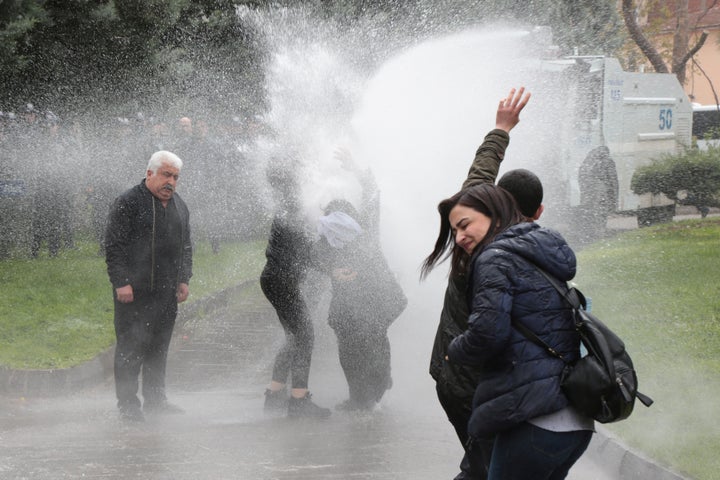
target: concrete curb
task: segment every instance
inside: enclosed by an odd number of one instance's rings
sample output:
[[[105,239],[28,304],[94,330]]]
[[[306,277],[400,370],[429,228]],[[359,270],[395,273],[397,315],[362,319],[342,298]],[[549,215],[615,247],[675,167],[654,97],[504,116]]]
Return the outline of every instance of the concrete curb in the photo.
[[[24,397],[25,396],[52,396],[59,393],[67,393],[82,388],[89,387],[101,382],[112,372],[113,366],[114,347],[112,347],[86,363],[66,369],[24,370],[15,370],[4,368],[0,369],[0,393],[4,395]]]
[[[101,353],[91,360],[80,365],[65,369],[18,370],[4,368],[0,368],[0,395],[21,397],[30,396],[37,396],[46,397],[73,392],[83,388],[94,386],[113,376],[114,346]],[[202,313],[209,312],[227,305],[229,298],[257,280],[253,279],[205,297],[186,305],[182,305],[179,310],[176,322],[176,327],[180,325]]]
[[[640,479],[657,480],[691,480],[691,478],[672,471],[672,470],[659,464],[637,452],[633,451],[601,426],[596,425],[596,432],[585,454],[592,458],[594,464],[607,475],[612,478],[620,480]]]

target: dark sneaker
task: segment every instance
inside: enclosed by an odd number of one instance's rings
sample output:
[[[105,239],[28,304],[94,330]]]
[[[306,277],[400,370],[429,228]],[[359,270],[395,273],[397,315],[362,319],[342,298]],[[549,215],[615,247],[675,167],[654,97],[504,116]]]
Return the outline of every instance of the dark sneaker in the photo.
[[[154,402],[150,403],[146,401],[143,406],[143,410],[148,414],[184,414],[185,410],[178,406],[169,402],[165,401],[161,402]]]
[[[284,413],[288,408],[289,397],[286,389],[279,390],[274,392],[269,389],[266,389],[264,395],[265,395],[264,408],[264,413]]]
[[[304,397],[300,398],[290,397],[288,404],[288,417],[297,418],[305,417],[326,418],[331,415],[330,409],[321,407],[315,404],[311,399],[312,397],[308,391]]]
[[[121,420],[132,422],[144,422],[145,418],[139,406],[135,405],[125,406],[119,407],[120,416]]]

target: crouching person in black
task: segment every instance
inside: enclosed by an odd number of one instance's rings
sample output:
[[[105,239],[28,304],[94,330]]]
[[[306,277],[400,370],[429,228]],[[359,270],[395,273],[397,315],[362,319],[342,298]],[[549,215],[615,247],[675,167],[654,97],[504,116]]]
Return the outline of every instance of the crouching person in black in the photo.
[[[188,282],[192,274],[192,249],[187,206],[175,191],[183,161],[172,152],[158,151],[151,156],[147,167],[145,180],[116,198],[110,210],[105,239],[107,269],[114,291],[114,322],[117,342],[114,363],[116,391],[121,418],[133,421],[144,421],[144,413],[184,413],[181,408],[168,402],[165,393],[165,373],[168,349],[178,309],[177,304],[186,300],[189,294]],[[141,369],[143,405],[138,398],[139,376]]]
[[[401,287],[383,256],[379,241],[372,234],[367,223],[360,224],[355,220],[363,218],[347,200],[332,200],[325,209],[326,215],[320,218],[318,230],[321,238],[317,248],[320,266],[329,274],[332,285],[332,295],[327,320],[337,336],[339,359],[348,384],[349,398],[335,408],[344,411],[371,411],[392,385],[391,370],[391,350],[388,335],[388,328],[404,310],[407,304],[407,299]]]

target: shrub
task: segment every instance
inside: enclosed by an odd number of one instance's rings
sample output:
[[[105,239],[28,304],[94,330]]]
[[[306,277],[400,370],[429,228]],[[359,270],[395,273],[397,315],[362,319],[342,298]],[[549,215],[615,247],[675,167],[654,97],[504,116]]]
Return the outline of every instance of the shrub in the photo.
[[[680,155],[666,155],[651,164],[637,169],[631,181],[631,188],[635,194],[641,195],[647,193],[657,194],[661,193],[680,204],[696,206],[700,210],[713,206],[720,206],[720,147],[711,145],[705,150],[693,148]]]

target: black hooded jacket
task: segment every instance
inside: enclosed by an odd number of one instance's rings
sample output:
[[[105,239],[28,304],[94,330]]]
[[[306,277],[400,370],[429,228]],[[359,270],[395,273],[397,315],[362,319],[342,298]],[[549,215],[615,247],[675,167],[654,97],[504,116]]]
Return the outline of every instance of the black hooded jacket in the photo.
[[[144,178],[141,183],[123,193],[114,202],[110,209],[105,238],[106,258],[107,270],[113,287],[118,288],[129,284],[136,290],[154,291],[160,281],[165,282],[172,281],[175,287],[180,283],[188,283],[192,275],[192,249],[189,220],[189,209],[176,192],[165,207],[152,194],[146,186]],[[170,215],[168,222],[172,225],[174,235],[165,242],[160,238],[157,227],[159,215]]]

